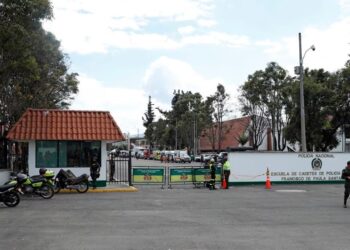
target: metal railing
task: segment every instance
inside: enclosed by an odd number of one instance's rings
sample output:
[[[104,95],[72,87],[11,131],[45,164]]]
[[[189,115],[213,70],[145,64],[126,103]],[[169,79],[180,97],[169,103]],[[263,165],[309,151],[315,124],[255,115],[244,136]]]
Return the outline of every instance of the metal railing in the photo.
[[[111,160],[107,160],[106,164],[106,169],[107,173],[106,174],[107,178],[107,182],[114,183],[122,183],[127,184],[132,187],[131,176],[131,159],[130,155],[125,157],[115,157]]]

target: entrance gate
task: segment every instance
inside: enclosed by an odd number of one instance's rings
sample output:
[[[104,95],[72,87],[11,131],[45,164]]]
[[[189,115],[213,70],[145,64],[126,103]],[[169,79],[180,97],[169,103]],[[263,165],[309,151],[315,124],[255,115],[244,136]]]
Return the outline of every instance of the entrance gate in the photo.
[[[107,172],[106,174],[107,178],[107,182],[112,183],[117,183],[126,184],[130,186],[132,186],[131,177],[131,167],[132,169],[131,160],[131,156],[130,154],[128,155],[111,156],[109,160],[108,159],[106,164],[107,164],[106,168]]]

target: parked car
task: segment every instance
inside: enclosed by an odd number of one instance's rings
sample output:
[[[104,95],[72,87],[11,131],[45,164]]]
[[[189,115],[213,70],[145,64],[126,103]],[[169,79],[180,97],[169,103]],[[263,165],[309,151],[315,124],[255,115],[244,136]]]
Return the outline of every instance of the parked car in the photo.
[[[125,150],[120,150],[119,157],[121,157],[125,158],[129,157],[129,151]]]
[[[203,162],[208,162],[213,156],[210,154],[202,154],[203,158]]]
[[[202,157],[200,156],[202,155],[197,155],[194,157],[194,161],[197,162],[201,162]]]
[[[136,159],[144,159],[144,151],[142,150],[138,150],[140,151],[135,152],[135,155]]]
[[[174,161],[178,163],[191,163],[191,158],[187,153],[180,151],[181,152],[177,152],[177,154],[175,156]]]
[[[187,154],[180,154],[180,158],[181,162],[186,163],[191,163],[191,157]]]
[[[224,158],[227,158],[228,154],[227,152],[220,152],[218,156],[218,162],[222,162]]]

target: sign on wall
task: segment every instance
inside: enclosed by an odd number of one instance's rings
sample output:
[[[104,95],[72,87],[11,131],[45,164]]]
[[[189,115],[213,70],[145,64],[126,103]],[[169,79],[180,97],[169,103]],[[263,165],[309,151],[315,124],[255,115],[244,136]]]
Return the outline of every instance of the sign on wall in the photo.
[[[280,152],[264,153],[234,152],[229,154],[228,158],[231,165],[231,173],[229,181],[235,183],[242,183],[265,182],[267,167],[269,170],[271,182],[342,182],[341,177],[342,170],[345,166],[347,161],[350,160],[350,154],[346,153],[286,153]]]

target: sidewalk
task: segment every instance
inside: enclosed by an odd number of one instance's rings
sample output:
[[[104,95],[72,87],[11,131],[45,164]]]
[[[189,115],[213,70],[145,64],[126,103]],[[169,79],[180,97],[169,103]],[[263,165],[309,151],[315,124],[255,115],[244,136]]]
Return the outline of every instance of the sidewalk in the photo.
[[[113,192],[137,192],[138,190],[138,189],[132,186],[128,186],[127,184],[115,183],[108,183],[107,181],[107,186],[105,187],[98,187],[95,189],[94,189],[90,186],[88,191],[87,192],[92,193],[96,193]],[[75,190],[63,189],[59,192],[65,193],[78,192]]]

